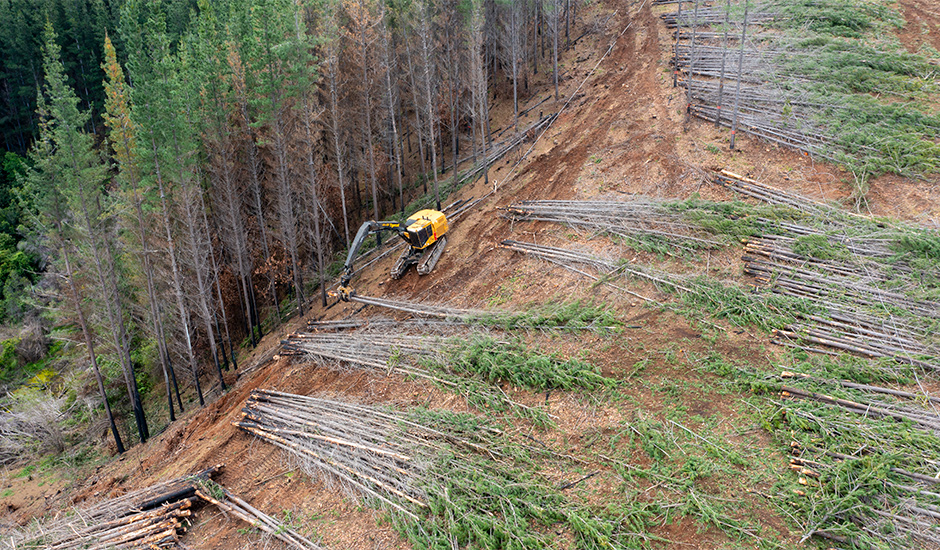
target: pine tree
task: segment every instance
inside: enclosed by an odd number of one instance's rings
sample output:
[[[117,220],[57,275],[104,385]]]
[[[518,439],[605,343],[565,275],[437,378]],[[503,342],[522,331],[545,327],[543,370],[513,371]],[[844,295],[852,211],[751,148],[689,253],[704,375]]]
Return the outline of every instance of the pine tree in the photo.
[[[178,316],[177,320],[183,339],[183,349],[200,405],[204,405],[204,398],[199,377],[199,368],[195,354],[190,310],[187,309],[183,268],[180,264],[178,241],[175,226],[173,191],[175,186],[186,185],[193,175],[191,161],[184,153],[184,144],[180,144],[180,134],[184,126],[174,103],[177,90],[169,37],[163,15],[152,5],[147,12],[137,1],[127,1],[122,12],[122,29],[130,51],[129,66],[135,86],[137,124],[141,138],[139,150],[148,175],[154,181],[159,198],[158,204],[170,273],[170,282]]]
[[[113,221],[107,208],[108,198],[103,191],[108,177],[108,167],[94,149],[93,137],[83,130],[90,114],[78,108],[78,99],[66,82],[55,34],[50,24],[46,28],[43,56],[45,78],[43,103],[47,109],[44,127],[48,134],[49,147],[46,174],[55,173],[53,184],[56,192],[65,199],[65,206],[59,210],[66,211],[75,231],[62,241],[77,243],[94,268],[118,360],[122,367],[141,442],[146,441],[149,434],[137,386],[133,363],[130,358],[129,335],[125,324],[122,299],[117,282],[115,250],[113,246]]]
[[[79,290],[78,277],[71,261],[73,251],[70,234],[73,230],[73,225],[69,223],[70,216],[65,199],[56,184],[62,171],[60,160],[56,156],[57,145],[54,133],[55,122],[52,118],[44,97],[39,94],[38,107],[40,134],[31,151],[32,167],[28,170],[24,184],[24,209],[28,222],[36,237],[42,239],[54,250],[60,254],[69,296],[82,333],[91,367],[93,371],[117,451],[122,454],[125,449],[108,400],[102,375],[98,364],[93,330],[83,310],[84,299]]]
[[[301,268],[298,213],[295,209],[301,195],[293,183],[292,173],[297,171],[290,153],[297,134],[297,122],[294,110],[300,87],[298,82],[306,68],[302,67],[297,55],[298,44],[294,38],[294,15],[297,9],[291,0],[256,0],[251,11],[251,34],[245,44],[254,64],[252,68],[257,76],[257,89],[259,121],[263,124],[262,143],[270,149],[269,161],[276,189],[276,215],[281,241],[290,262],[290,272],[299,314],[303,316],[305,301]]]
[[[150,224],[144,211],[145,191],[141,189],[141,168],[137,151],[137,129],[132,119],[130,99],[122,68],[118,63],[115,48],[107,35],[104,42],[105,60],[105,108],[104,121],[109,130],[109,141],[119,168],[119,177],[124,197],[133,215],[131,223],[134,227],[139,248],[137,255],[145,275],[152,336],[156,342],[165,383],[170,420],[176,420],[172,396],[171,383],[176,387],[176,378],[169,361],[162,317],[160,313],[159,300],[151,251]],[[182,404],[177,386],[176,393],[179,406],[182,411]]]

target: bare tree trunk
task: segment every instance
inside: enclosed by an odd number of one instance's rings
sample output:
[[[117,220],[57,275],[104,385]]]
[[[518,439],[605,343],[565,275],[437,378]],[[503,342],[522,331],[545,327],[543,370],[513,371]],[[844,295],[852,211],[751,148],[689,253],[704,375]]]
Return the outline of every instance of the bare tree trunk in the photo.
[[[363,101],[364,105],[363,113],[365,120],[362,129],[365,145],[368,155],[368,164],[372,194],[373,204],[373,215],[375,220],[380,220],[377,190],[377,179],[375,167],[374,152],[374,148],[372,136],[372,110],[371,97],[372,81],[369,76],[367,43],[363,32],[360,37],[360,41],[359,45],[362,58],[361,68],[362,76]],[[381,244],[380,233],[376,235]]]
[[[225,121],[220,118],[223,113],[223,105],[216,105],[216,120],[214,125],[216,146],[215,157],[220,162],[216,169],[217,175],[213,187],[216,194],[216,221],[222,225],[219,234],[222,244],[228,248],[235,261],[237,271],[236,276],[245,308],[246,334],[250,339],[252,346],[256,345],[253,331],[251,327],[251,311],[250,300],[247,290],[251,277],[248,255],[248,247],[245,237],[246,230],[243,222],[242,197],[233,174],[235,168],[234,147],[226,128]],[[219,280],[219,267],[212,247],[212,263],[218,297],[223,316],[223,323],[231,352],[233,364],[237,370],[236,353],[232,343]],[[202,207],[204,222],[211,247],[211,237],[209,237],[209,224],[206,216],[207,208]]]
[[[100,370],[97,361],[94,344],[88,325],[81,306],[81,300],[74,279],[74,274],[66,244],[61,247],[66,267],[66,275],[69,284],[71,297],[79,319],[79,323],[83,334],[90,361],[94,372],[97,384],[105,409],[106,414],[118,453],[124,453],[125,449],[116,425],[107,397]]]
[[[338,179],[345,235],[345,244],[348,249],[350,245],[350,237],[347,207],[345,193],[346,183],[345,179],[343,155],[341,143],[337,73],[338,69],[338,53],[332,52],[327,55],[327,63],[329,70],[326,77],[329,91],[331,120],[334,150],[337,165]]]
[[[235,76],[235,90],[246,138],[252,196],[254,203],[255,214],[261,238],[261,243],[265,261],[271,258],[263,205],[261,183],[259,177],[261,166],[261,162],[252,129],[243,66],[237,52],[230,50],[228,60]],[[268,272],[270,296],[275,309],[276,315],[275,325],[279,325],[281,317],[274,274]],[[254,313],[254,319],[260,335],[262,333],[260,318],[257,311],[257,306],[252,287],[252,305],[251,309]],[[252,342],[255,346],[254,334],[252,329]]]
[[[314,158],[315,148],[314,130],[313,125],[318,113],[314,113],[308,93],[305,88],[301,93],[301,103],[306,142],[305,147],[307,173],[309,188],[313,201],[314,235],[314,243],[317,254],[318,273],[322,307],[327,307],[327,301],[323,247],[323,238],[320,228],[320,203],[317,188],[319,178],[317,172]],[[295,25],[298,42],[304,44],[304,33],[298,12],[295,16]]]
[[[419,151],[419,156],[421,161],[422,173],[425,176],[423,180],[424,186],[424,192],[428,193],[427,178],[427,171],[425,150],[423,138],[424,126],[419,112],[423,109],[419,106],[423,103],[419,99],[415,76],[415,71],[410,51],[407,47],[406,54],[409,66],[409,76],[415,109],[414,110],[417,132]]]
[[[209,343],[211,356],[219,377],[221,392],[227,391],[219,359],[216,339],[208,300],[211,293],[211,283],[207,280],[208,268],[208,256],[212,254],[201,238],[201,230],[196,209],[203,204],[201,198],[202,188],[195,182],[190,182],[183,190],[184,195],[182,207],[188,240],[192,271],[196,277],[195,300],[198,312],[203,321]]]
[[[569,30],[570,22],[570,4],[571,0],[565,0],[565,36],[566,42],[565,51],[569,50],[571,45],[570,38]]]
[[[559,0],[551,0],[553,4],[552,22],[551,26],[553,37],[553,73],[555,100],[558,101],[559,97],[559,84],[558,61],[559,20],[560,10]]]
[[[212,274],[218,302],[222,315],[222,322],[225,334],[229,347],[233,369],[237,370],[236,352],[232,342],[230,331],[228,324],[227,313],[221,290],[220,272],[215,253],[215,248],[212,244],[209,221],[207,214],[208,209],[203,201],[201,209],[203,217],[203,223],[206,233],[206,237],[209,243]],[[225,355],[224,342],[222,342],[222,347],[223,359]],[[200,198],[204,201],[204,197],[200,194]],[[221,343],[221,333],[219,337]]]
[[[181,278],[176,256],[176,251],[170,219],[170,213],[159,162],[156,142],[151,140],[155,164],[155,169],[162,209],[162,214],[168,249],[168,254],[170,259],[173,289],[176,300],[185,341],[185,349],[199,400],[202,407],[205,403],[199,379],[198,368],[193,351],[189,320],[189,314],[184,302]]]
[[[423,60],[424,84],[426,95],[426,115],[430,132],[429,139],[431,147],[433,183],[437,210],[441,210],[441,200],[437,174],[437,149],[435,139],[436,118],[434,114],[434,99],[432,93],[432,58],[430,41],[431,37],[429,5],[429,0],[424,0],[420,3],[422,8],[421,21],[421,30],[420,35]]]
[[[488,92],[485,44],[485,4],[483,0],[476,0],[472,5],[469,36],[470,64],[471,102],[472,106],[474,135],[476,134],[476,128],[479,127],[481,137],[482,155],[482,162],[486,163],[487,139],[488,125],[486,121],[488,117]],[[488,167],[484,167],[484,183],[488,186]]]
[[[395,164],[396,183],[398,188],[400,209],[404,216],[404,207],[402,175],[402,156],[396,120],[395,105],[396,94],[392,84],[392,79],[391,75],[393,64],[392,54],[389,42],[389,31],[385,18],[384,8],[381,13],[381,33],[385,63],[385,79],[387,103],[391,128],[391,138]]]
[[[288,151],[288,129],[283,118],[287,116],[283,109],[276,106],[281,102],[276,102],[274,110],[274,129],[272,143],[275,154],[276,165],[275,172],[279,190],[278,197],[278,221],[291,264],[291,271],[299,315],[304,316],[304,299],[302,276],[300,269],[298,257],[298,242],[296,218],[294,214],[294,199],[288,169],[289,158]]]
[[[156,341],[167,395],[169,416],[171,422],[176,420],[172,397],[172,391],[169,371],[173,367],[167,362],[168,354],[165,348],[164,328],[159,306],[159,298],[156,288],[154,270],[150,252],[150,244],[145,222],[145,217],[142,206],[143,200],[140,193],[138,173],[135,167],[129,166],[127,170],[127,180],[131,188],[131,198],[133,202],[137,225],[138,238],[141,249],[140,255],[147,286],[147,293],[153,334]],[[124,143],[125,147],[130,148],[130,143]]]

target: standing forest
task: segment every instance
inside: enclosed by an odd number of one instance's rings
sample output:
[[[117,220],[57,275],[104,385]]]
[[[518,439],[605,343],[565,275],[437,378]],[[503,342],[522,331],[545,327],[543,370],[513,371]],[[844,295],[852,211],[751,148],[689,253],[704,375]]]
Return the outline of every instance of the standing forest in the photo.
[[[326,305],[325,281],[339,274],[339,257],[363,220],[396,219],[418,206],[440,206],[459,161],[483,162],[492,146],[487,107],[494,92],[511,98],[517,115],[534,71],[557,71],[558,49],[574,38],[567,23],[578,6],[570,0],[543,2],[451,1],[440,2],[308,1],[51,1],[2,3],[3,36],[2,201],[2,320],[8,327],[0,379],[8,391],[51,374],[49,362],[61,359],[81,364],[79,377],[63,405],[25,391],[13,396],[12,408],[25,412],[80,407],[90,416],[105,411],[117,451],[144,440],[187,407],[205,404],[206,395],[226,390],[226,370],[237,367],[238,354],[316,300]],[[5,446],[0,451],[9,461],[19,450]]]

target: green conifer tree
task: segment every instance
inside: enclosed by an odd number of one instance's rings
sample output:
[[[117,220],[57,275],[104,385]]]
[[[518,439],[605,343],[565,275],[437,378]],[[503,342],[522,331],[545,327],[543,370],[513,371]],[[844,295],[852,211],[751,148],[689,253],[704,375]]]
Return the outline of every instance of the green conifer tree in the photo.
[[[108,177],[108,168],[94,148],[93,137],[83,130],[90,115],[79,108],[79,100],[68,85],[59,56],[59,48],[51,24],[46,24],[43,53],[45,81],[38,99],[40,123],[40,138],[32,152],[33,167],[29,171],[24,187],[32,208],[33,229],[40,231],[61,255],[75,312],[78,317],[118,450],[123,453],[124,448],[110,410],[95,352],[93,330],[82,308],[86,297],[77,281],[82,256],[93,265],[99,288],[95,291],[104,298],[114,344],[118,352],[141,441],[145,441],[149,435],[129,354],[127,330],[124,326],[114,267],[113,248],[104,243],[110,222],[105,207],[104,185]]]

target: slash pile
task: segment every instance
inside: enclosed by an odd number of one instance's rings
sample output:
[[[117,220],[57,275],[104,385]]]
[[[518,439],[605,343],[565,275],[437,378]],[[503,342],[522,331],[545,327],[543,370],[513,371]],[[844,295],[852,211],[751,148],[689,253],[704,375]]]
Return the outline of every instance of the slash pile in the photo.
[[[940,449],[940,399],[927,395],[785,371],[780,377],[791,382],[778,388],[782,399],[777,402],[777,414],[787,427],[785,437],[792,438],[790,466],[804,487],[791,498],[793,505],[810,510],[806,538],[814,535],[858,548],[936,548],[940,543],[940,483],[936,476],[937,458]]]

